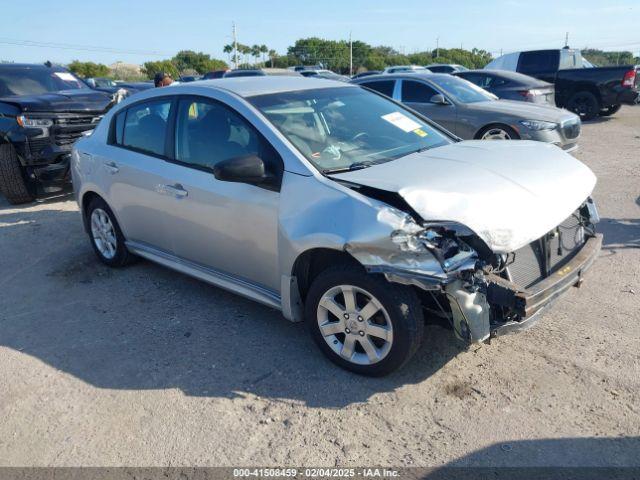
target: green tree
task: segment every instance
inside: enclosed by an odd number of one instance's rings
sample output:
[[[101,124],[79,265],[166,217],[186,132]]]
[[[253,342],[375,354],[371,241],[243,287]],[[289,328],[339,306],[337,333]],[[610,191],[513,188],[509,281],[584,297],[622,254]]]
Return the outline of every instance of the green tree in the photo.
[[[257,65],[257,62],[260,56],[260,46],[256,44],[254,44],[254,45],[250,47],[250,53],[254,58],[254,66]]]
[[[636,64],[640,62],[640,60],[633,56],[632,52],[626,51],[604,51],[596,49],[587,49],[582,50],[583,57],[593,64],[599,66],[625,65],[630,64]]]
[[[170,60],[161,60],[159,61],[155,61],[145,62],[143,66],[144,73],[146,74],[149,79],[153,79],[156,73],[161,72],[165,72],[169,74],[174,78],[179,78],[179,73],[178,69],[174,63]]]
[[[275,60],[278,56],[277,52],[273,49],[270,49],[268,52],[268,56],[270,60],[271,66],[271,68],[274,68],[274,64]]]
[[[110,72],[109,68],[106,65],[92,62],[82,62],[75,60],[68,65],[68,69],[72,72],[79,76],[84,78],[99,77],[105,77],[109,76]]]
[[[211,58],[210,55],[201,52],[197,52],[190,50],[184,50],[177,53],[172,59],[172,61],[180,73],[187,70],[195,70],[198,74],[203,74],[209,71],[226,68],[227,66],[226,62],[216,59]]]

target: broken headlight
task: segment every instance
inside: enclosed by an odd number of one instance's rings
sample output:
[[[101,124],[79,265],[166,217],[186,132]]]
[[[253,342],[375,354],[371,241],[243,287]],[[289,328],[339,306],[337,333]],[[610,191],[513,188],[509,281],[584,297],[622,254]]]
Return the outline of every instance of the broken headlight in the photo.
[[[399,246],[401,250],[411,252],[429,251],[439,262],[445,271],[455,269],[468,260],[477,258],[476,252],[458,237],[474,234],[470,230],[462,225],[450,222],[441,222],[443,223],[428,224],[418,230],[414,229],[408,230],[395,230],[391,235],[391,240]]]

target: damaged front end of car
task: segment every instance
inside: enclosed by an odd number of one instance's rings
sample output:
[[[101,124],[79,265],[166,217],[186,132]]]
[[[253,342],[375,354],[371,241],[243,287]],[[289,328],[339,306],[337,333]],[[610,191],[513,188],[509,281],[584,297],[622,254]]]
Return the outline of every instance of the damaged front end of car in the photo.
[[[540,238],[509,254],[496,254],[469,228],[459,223],[446,221],[430,222],[392,207],[380,208],[377,221],[389,227],[390,232],[387,238],[365,243],[350,242],[344,248],[371,273],[383,274],[388,281],[416,287],[423,291],[431,312],[448,319],[457,337],[466,342],[474,343],[486,341],[491,337],[525,329],[532,325],[546,307],[569,287],[580,285],[584,274],[596,258],[601,246],[601,235],[596,234],[594,225],[598,220],[594,204],[589,198],[564,222]]]

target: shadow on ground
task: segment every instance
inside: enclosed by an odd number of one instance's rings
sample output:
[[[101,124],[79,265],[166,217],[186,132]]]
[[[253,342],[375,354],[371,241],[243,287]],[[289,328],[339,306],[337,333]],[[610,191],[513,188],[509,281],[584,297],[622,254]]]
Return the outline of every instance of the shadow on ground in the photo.
[[[375,393],[393,391],[403,385],[421,382],[440,369],[461,351],[450,331],[437,326],[428,326],[423,345],[412,361],[401,371],[381,379],[360,377],[344,371],[327,361],[308,337],[303,325],[286,321],[279,312],[225,291],[144,261],[120,270],[110,269],[97,261],[82,229],[77,211],[37,211],[4,213],[0,209],[0,248],[7,252],[5,259],[0,258],[0,344],[36,358],[55,368],[99,388],[135,390],[178,388],[188,395],[232,398],[253,395],[323,407],[340,407],[367,400]],[[29,252],[27,260],[21,260],[26,248]]]
[[[423,478],[430,480],[451,479],[513,479],[518,478],[551,480],[556,479],[635,479],[640,478],[640,437],[567,438],[511,441],[495,444],[448,463],[427,473]]]
[[[625,219],[603,218],[597,226],[597,230],[604,234],[603,244],[603,248],[609,250],[615,250],[631,248],[640,248],[640,219]]]

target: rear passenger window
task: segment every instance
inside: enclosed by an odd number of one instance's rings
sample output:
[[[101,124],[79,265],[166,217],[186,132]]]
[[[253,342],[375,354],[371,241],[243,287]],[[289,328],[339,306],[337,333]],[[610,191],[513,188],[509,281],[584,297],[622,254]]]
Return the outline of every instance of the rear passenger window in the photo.
[[[171,104],[171,100],[159,100],[131,106],[127,111],[121,142],[122,145],[142,152],[160,155],[164,155],[168,120]]]
[[[518,67],[517,71],[526,74],[547,73],[554,72],[558,69],[559,61],[559,52],[554,50],[547,50],[545,51],[538,51],[522,52],[520,55]]]
[[[384,81],[375,81],[363,83],[362,85],[377,91],[378,92],[389,97],[392,97],[394,88],[395,82],[394,80],[386,80]]]
[[[423,83],[415,81],[403,80],[402,85],[402,102],[429,103],[432,97],[438,93],[435,89]]]

